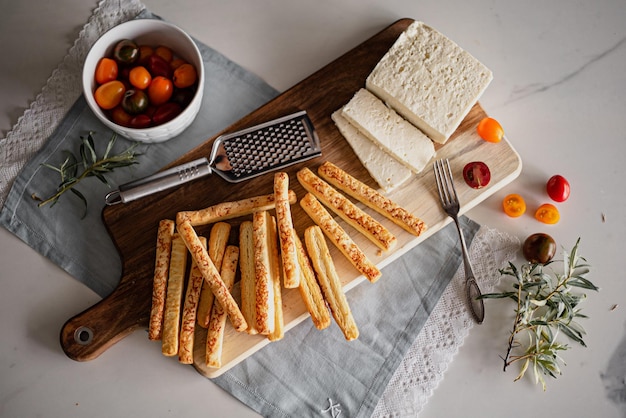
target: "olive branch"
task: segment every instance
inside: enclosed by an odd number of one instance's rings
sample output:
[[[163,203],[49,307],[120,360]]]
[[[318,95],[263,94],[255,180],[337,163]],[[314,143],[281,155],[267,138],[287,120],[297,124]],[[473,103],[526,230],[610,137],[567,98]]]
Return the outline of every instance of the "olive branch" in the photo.
[[[53,207],[64,193],[69,191],[79,198],[84,205],[84,211],[81,218],[85,218],[87,211],[87,200],[83,194],[75,188],[82,180],[91,177],[96,177],[103,183],[110,186],[105,174],[112,172],[117,168],[138,164],[137,158],[140,154],[135,152],[137,142],[131,145],[120,153],[115,155],[110,155],[118,135],[113,134],[107,145],[103,155],[100,159],[96,153],[93,136],[95,132],[89,132],[87,136],[81,136],[80,155],[80,160],[70,151],[64,151],[66,158],[58,167],[45,163],[41,165],[58,173],[60,177],[60,182],[54,194],[44,200],[33,194],[32,198],[40,202],[37,206],[42,207],[48,204]]]
[[[588,318],[581,311],[579,304],[587,296],[583,293],[574,293],[575,288],[599,291],[598,287],[585,277],[590,267],[583,258],[578,255],[579,238],[570,253],[564,252],[563,273],[558,273],[545,267],[555,262],[527,264],[522,265],[519,269],[511,262],[507,268],[499,270],[501,275],[512,277],[516,280],[513,284],[514,291],[484,294],[481,298],[488,299],[509,298],[516,302],[515,317],[505,356],[501,357],[504,362],[503,370],[515,362],[522,362],[520,372],[514,381],[521,380],[531,365],[536,383],[541,382],[544,392],[546,388],[545,376],[557,377],[561,372],[559,364],[566,365],[559,353],[571,347],[557,340],[561,333],[573,341],[586,347],[584,340],[585,330],[576,320],[580,318]]]

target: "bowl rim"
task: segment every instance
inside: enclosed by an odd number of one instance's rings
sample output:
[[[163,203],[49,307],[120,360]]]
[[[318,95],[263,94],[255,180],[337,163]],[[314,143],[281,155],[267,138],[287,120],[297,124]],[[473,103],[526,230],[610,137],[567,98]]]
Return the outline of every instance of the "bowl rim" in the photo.
[[[83,63],[83,68],[81,81],[83,94],[88,105],[98,119],[111,128],[117,128],[130,134],[134,133],[144,135],[148,135],[155,132],[167,131],[169,127],[176,125],[176,122],[184,115],[187,110],[192,110],[192,103],[198,100],[202,100],[204,85],[205,74],[204,64],[201,53],[196,43],[191,36],[178,26],[172,23],[153,18],[137,18],[119,24],[112,27],[99,36],[97,40],[93,43],[88,52]],[[193,55],[197,56],[200,66],[197,70],[199,74],[197,89],[191,101],[180,114],[171,120],[163,124],[146,128],[133,128],[118,124],[109,119],[95,101],[91,82],[93,79],[93,74],[88,74],[86,66],[87,62],[94,57],[97,48],[104,42],[107,37],[125,27],[141,25],[155,25],[165,27],[172,29],[188,41],[192,47]],[[131,138],[132,140],[146,142],[150,139],[143,139]],[[101,57],[96,57],[96,65]],[[111,47],[113,45],[108,45],[107,48]],[[90,80],[89,84],[86,80]]]

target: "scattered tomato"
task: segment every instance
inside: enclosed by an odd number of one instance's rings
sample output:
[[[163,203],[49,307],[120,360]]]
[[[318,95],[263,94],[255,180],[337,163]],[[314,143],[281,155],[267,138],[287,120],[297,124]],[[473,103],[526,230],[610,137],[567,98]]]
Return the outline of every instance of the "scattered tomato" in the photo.
[[[165,103],[171,98],[173,91],[173,84],[171,80],[165,77],[161,76],[155,76],[148,88],[148,94],[150,101],[153,105],[158,106]]]
[[[554,240],[550,235],[543,233],[536,233],[531,235],[524,241],[522,249],[523,250],[523,254],[526,260],[532,263],[539,263],[544,264],[550,261],[554,256],[556,252],[556,244]]]
[[[492,176],[488,167],[485,163],[476,161],[466,164],[463,170],[463,176],[466,183],[472,188],[479,189],[488,185]]]
[[[184,88],[192,86],[196,82],[197,78],[197,74],[194,66],[187,63],[183,64],[174,70],[173,77],[173,82],[176,87],[180,88]]]
[[[557,202],[563,202],[569,198],[570,192],[570,187],[569,183],[563,176],[559,175],[555,175],[551,177],[547,183],[546,188],[548,194],[551,199]]]
[[[142,113],[147,109],[149,102],[148,95],[142,90],[135,89],[131,89],[126,91],[122,100],[121,104],[123,109],[128,113],[132,115],[136,115]]]
[[[94,93],[94,98],[97,104],[103,109],[108,110],[113,108],[120,104],[124,95],[125,90],[125,86],[122,82],[117,80],[113,80],[106,83],[98,87]]]
[[[141,66],[137,66],[132,68],[129,72],[128,78],[130,83],[136,88],[142,90],[147,88],[150,84],[152,80],[152,77],[150,73],[145,67]]]
[[[556,224],[560,219],[560,214],[557,208],[553,204],[548,203],[540,205],[535,213],[534,217],[539,221],[546,224]]]
[[[518,194],[508,194],[503,200],[503,209],[506,214],[511,217],[518,217],[524,214],[526,210],[526,204],[523,198]]]
[[[482,139],[486,141],[495,143],[500,142],[504,134],[503,129],[498,121],[490,117],[486,117],[481,120],[477,126],[477,131],[479,135]]]
[[[118,75],[118,68],[117,64],[115,60],[109,58],[103,57],[98,63],[96,67],[95,74],[95,79],[98,84],[103,84],[107,82],[112,81],[116,79]]]
[[[152,117],[152,120],[155,125],[159,125],[167,122],[173,119],[177,116],[182,112],[182,107],[178,103],[172,102],[167,102],[156,108]]]
[[[129,65],[134,63],[139,57],[139,48],[135,42],[129,39],[125,39],[118,42],[115,46],[113,52],[113,56],[116,61],[124,65]]]

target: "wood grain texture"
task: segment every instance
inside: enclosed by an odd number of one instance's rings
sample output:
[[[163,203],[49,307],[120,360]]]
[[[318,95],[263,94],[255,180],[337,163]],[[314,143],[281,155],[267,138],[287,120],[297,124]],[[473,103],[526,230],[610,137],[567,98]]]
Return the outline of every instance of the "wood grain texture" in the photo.
[[[103,220],[121,256],[123,268],[120,284],[110,296],[69,320],[61,330],[61,344],[68,357],[81,361],[93,359],[134,330],[147,327],[150,312],[156,233],[160,219],[175,219],[177,211],[201,209],[220,202],[235,200],[272,192],[273,174],[268,174],[240,184],[230,184],[215,176],[197,180],[172,191],[163,192],[123,205],[106,207],[102,214]],[[345,104],[359,88],[363,87],[367,76],[397,38],[413,20],[401,19],[226,129],[223,133],[235,131],[300,110],[307,111],[321,139],[322,157],[286,169],[292,180],[290,184],[299,199],[306,194],[295,178],[296,171],[305,166],[315,171],[323,161],[331,161],[368,185],[378,188],[331,120],[331,114]],[[476,205],[517,177],[521,170],[520,158],[506,139],[497,144],[487,143],[479,138],[475,132],[476,124],[487,114],[477,103],[445,146],[437,145],[437,158],[450,158],[463,213]],[[338,220],[381,269],[451,221],[439,206],[431,162],[424,171],[388,196],[427,222],[428,230],[417,238],[386,219],[382,221],[398,238],[397,248],[388,254],[381,254],[377,247],[355,233],[343,221]],[[216,377],[270,342],[265,336],[235,332],[229,324],[225,332],[221,369],[208,369],[204,363],[205,331],[197,330],[194,367],[206,377]],[[461,170],[465,164],[476,159],[486,162],[492,170],[492,181],[488,187],[477,190],[467,187],[462,180]],[[309,317],[297,289],[283,289],[284,320],[286,331]],[[335,248],[330,249],[346,292],[365,280]],[[300,237],[312,223],[298,203],[292,206],[294,226]],[[216,136],[172,163],[166,168],[207,155]],[[230,244],[237,244],[236,235],[242,218],[228,221],[233,225]],[[92,336],[87,343],[80,341],[81,330],[91,330]],[[207,235],[210,225],[198,227],[198,234]],[[240,291],[236,283],[233,296],[238,301]]]

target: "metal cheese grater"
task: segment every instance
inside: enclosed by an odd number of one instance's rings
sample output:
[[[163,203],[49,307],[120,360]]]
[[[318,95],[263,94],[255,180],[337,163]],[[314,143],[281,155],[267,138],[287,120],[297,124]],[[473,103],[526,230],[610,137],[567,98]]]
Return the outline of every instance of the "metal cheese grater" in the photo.
[[[105,200],[107,205],[129,202],[163,190],[169,189],[215,172],[226,181],[233,183],[239,182],[304,161],[321,156],[321,145],[312,123],[305,110],[296,113],[239,131],[219,136],[214,142],[209,159],[201,158],[123,185],[116,190],[107,194]]]

